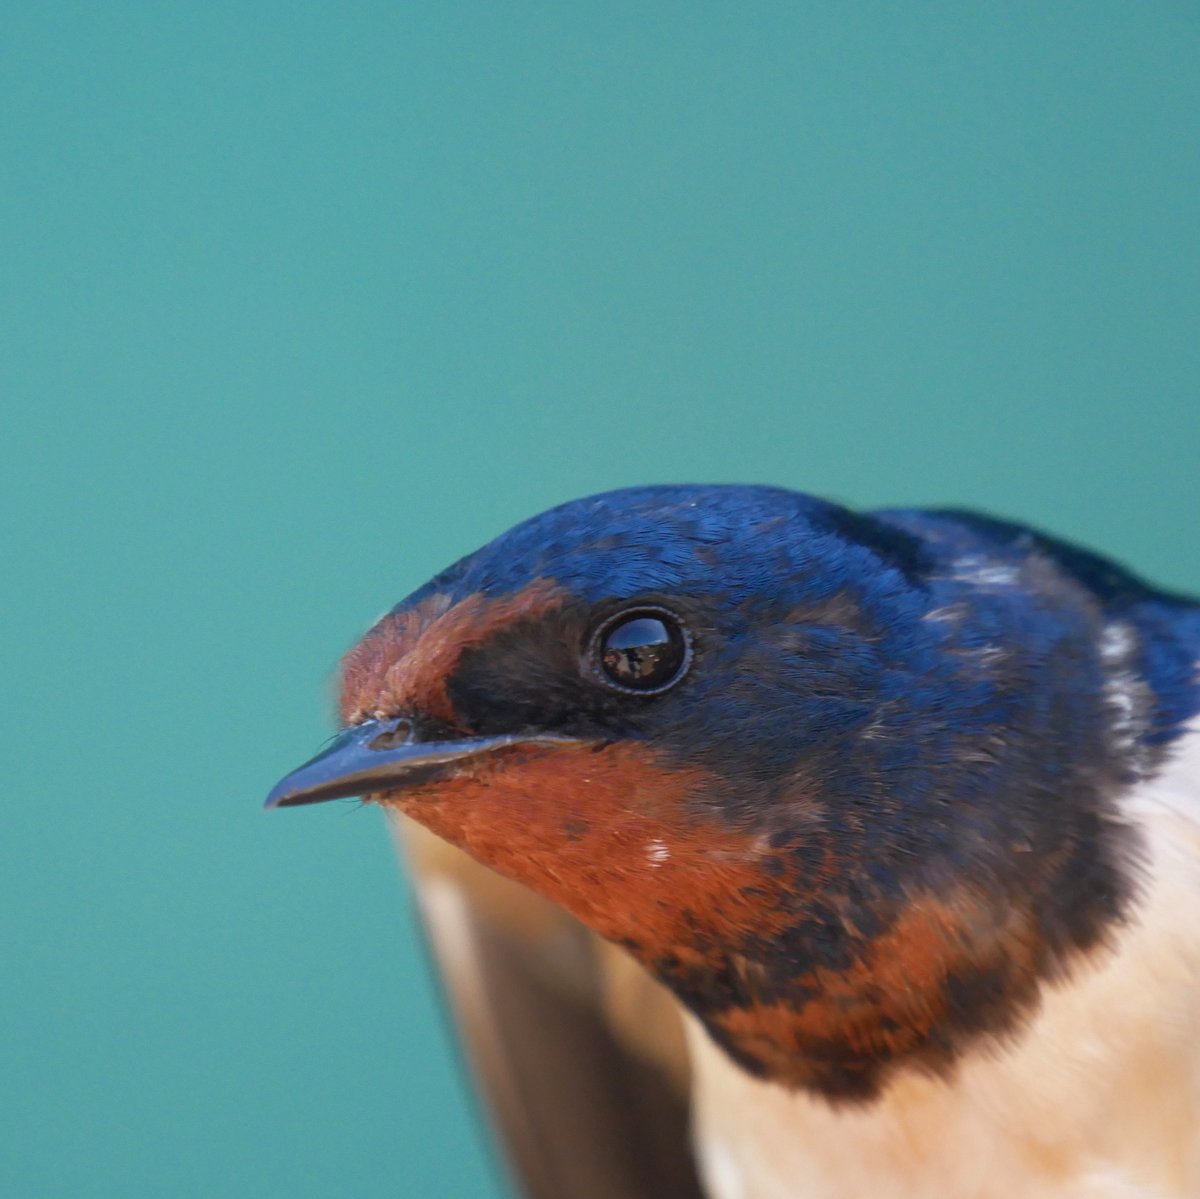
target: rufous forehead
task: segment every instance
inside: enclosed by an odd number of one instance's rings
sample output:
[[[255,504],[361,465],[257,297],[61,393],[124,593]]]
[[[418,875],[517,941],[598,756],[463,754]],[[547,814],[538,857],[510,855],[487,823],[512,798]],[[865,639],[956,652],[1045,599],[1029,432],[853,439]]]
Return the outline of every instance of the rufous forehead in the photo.
[[[478,592],[456,601],[444,593],[434,593],[409,609],[390,613],[379,621],[342,660],[340,705],[341,717],[349,724],[371,717],[421,712],[455,725],[457,717],[445,684],[466,651],[482,644],[509,625],[543,615],[564,605],[570,594],[549,579],[537,579],[517,593],[490,599]]]

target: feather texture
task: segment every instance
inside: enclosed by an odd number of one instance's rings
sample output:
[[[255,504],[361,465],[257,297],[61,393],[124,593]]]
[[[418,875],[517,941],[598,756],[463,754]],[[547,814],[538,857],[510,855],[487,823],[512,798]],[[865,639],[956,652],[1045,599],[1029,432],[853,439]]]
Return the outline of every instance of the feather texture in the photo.
[[[1191,1199],[1200,1194],[1200,795],[1200,727],[1188,734],[1158,778],[1134,788],[1122,804],[1122,814],[1142,827],[1148,848],[1143,893],[1112,948],[1045,990],[1039,1013],[1016,1037],[976,1048],[947,1079],[908,1075],[896,1079],[878,1101],[860,1109],[832,1108],[821,1100],[754,1079],[715,1047],[697,1021],[688,1020],[695,1078],[695,1136],[698,1156],[712,1199],[1122,1199]]]
[[[1200,1196],[1200,1019],[1200,602],[1155,589],[1116,563],[1032,529],[960,511],[885,511],[867,515],[776,488],[647,487],[574,501],[523,523],[441,574],[386,615],[344,662],[342,736],[273,791],[270,803],[306,803],[362,791],[427,830],[406,835],[428,928],[476,1075],[528,1194],[539,1199],[694,1199],[700,1192],[687,1152],[687,1117],[711,1199],[1181,1199]],[[663,634],[635,651],[651,663],[671,644],[680,651],[650,688],[612,671],[610,635],[634,626]]]
[[[680,1014],[666,991],[620,950],[602,941],[555,905],[483,867],[412,822],[396,816],[393,827],[417,881],[421,911],[473,1075],[510,1164],[529,1199],[702,1199],[688,1142],[688,1067]]]

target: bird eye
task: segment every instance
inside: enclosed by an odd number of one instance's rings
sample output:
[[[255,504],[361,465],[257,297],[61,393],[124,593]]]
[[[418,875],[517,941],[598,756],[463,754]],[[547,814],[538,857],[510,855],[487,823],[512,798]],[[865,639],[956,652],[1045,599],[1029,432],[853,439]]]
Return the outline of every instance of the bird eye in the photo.
[[[644,695],[665,691],[683,677],[690,663],[691,653],[690,636],[680,620],[672,612],[659,608],[641,608],[620,613],[601,624],[591,639],[591,662],[597,675],[606,685],[622,691]]]

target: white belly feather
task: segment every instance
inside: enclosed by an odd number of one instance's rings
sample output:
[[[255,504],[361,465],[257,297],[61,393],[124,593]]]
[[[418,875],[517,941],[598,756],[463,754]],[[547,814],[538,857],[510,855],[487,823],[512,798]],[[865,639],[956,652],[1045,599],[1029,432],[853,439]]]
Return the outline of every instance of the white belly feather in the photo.
[[[1148,879],[1137,917],[1119,936],[1115,950],[1076,970],[1067,982],[1046,988],[1038,1015],[1015,1040],[978,1050],[947,1081],[907,1075],[895,1081],[878,1101],[862,1109],[831,1108],[823,1101],[748,1077],[714,1046],[698,1023],[689,1019],[688,1034],[694,1069],[694,1140],[708,1189],[718,1199],[1200,1199],[1200,732],[1199,727],[1183,740],[1163,774],[1132,792],[1123,808],[1145,831],[1149,852]]]

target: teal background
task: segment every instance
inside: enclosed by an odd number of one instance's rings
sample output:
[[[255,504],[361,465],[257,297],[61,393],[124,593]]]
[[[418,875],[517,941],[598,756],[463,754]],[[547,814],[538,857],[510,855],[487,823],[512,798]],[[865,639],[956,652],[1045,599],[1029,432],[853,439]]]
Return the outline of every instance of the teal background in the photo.
[[[332,664],[377,614],[448,562],[543,506],[595,490],[652,480],[768,480],[863,504],[968,503],[1030,520],[1113,553],[1163,583],[1200,592],[1200,350],[1200,16],[1191,4],[1019,4],[4,4],[0,29],[0,261],[5,722],[0,1187],[3,1196],[495,1196],[502,1193],[453,1057],[381,818],[352,804],[264,815],[264,791],[327,735]]]

